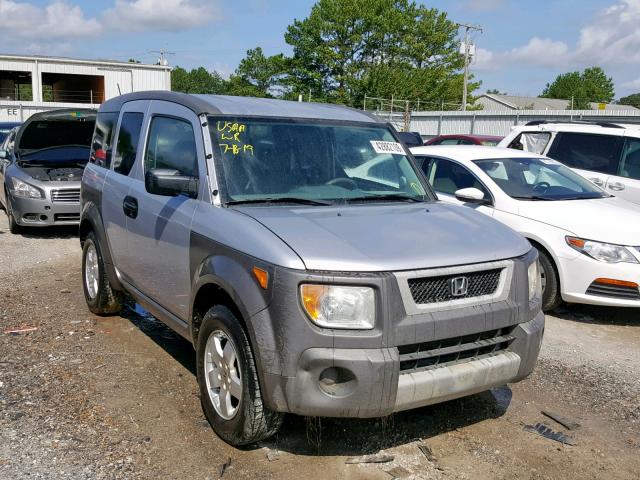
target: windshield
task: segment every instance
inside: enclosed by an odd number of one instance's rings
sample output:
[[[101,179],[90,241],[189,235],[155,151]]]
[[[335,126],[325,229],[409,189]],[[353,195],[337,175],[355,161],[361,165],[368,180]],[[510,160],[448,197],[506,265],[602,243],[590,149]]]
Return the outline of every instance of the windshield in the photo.
[[[211,117],[210,129],[214,145],[218,145],[217,171],[221,188],[230,203],[298,200],[332,202],[344,201],[353,202],[373,200],[383,201],[418,201],[434,199],[422,182],[403,146],[396,142],[390,130],[383,125],[246,118],[227,118]]]
[[[498,159],[476,160],[475,163],[506,193],[513,198],[525,200],[567,200],[600,198],[609,196],[589,181],[555,160],[540,158],[502,158]]]

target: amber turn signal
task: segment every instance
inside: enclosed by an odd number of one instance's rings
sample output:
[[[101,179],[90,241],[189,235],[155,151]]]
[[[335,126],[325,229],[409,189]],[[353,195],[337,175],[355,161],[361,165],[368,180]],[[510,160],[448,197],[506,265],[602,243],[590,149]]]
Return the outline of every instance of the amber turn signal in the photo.
[[[267,289],[268,285],[268,274],[269,273],[264,270],[257,267],[253,267],[253,273],[261,288],[266,289]]]

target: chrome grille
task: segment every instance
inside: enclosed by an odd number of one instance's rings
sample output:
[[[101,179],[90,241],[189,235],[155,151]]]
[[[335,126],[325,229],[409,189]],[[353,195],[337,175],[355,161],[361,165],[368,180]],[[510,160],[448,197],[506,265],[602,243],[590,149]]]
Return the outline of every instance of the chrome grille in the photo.
[[[51,190],[51,196],[52,202],[57,203],[80,203],[80,189],[62,189],[60,190]]]
[[[409,288],[413,299],[416,304],[428,304],[495,294],[499,285],[502,268],[488,270],[439,276],[410,279],[408,281]],[[466,277],[468,281],[466,293],[461,295],[454,295],[451,286],[451,280],[459,277]]]
[[[408,373],[432,369],[461,362],[474,360],[484,356],[496,354],[508,349],[515,337],[513,334],[514,326],[492,330],[474,334],[451,338],[402,346],[398,346],[401,373]]]

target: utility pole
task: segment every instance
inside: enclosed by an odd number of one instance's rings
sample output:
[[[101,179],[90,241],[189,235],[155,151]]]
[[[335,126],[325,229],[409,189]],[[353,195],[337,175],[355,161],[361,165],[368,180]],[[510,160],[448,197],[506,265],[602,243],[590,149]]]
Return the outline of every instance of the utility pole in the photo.
[[[464,55],[464,77],[463,86],[462,107],[462,111],[466,111],[468,88],[469,67],[471,46],[469,36],[469,31],[479,31],[480,33],[484,32],[480,26],[468,24],[460,23],[455,24],[460,28],[465,28],[464,40],[462,47]]]

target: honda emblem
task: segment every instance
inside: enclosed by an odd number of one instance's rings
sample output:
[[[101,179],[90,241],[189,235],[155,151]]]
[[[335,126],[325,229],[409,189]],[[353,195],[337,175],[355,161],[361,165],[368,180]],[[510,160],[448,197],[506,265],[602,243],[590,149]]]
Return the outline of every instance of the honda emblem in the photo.
[[[466,295],[468,290],[468,277],[463,276],[457,277],[449,279],[449,284],[451,295],[455,297],[458,297]]]

